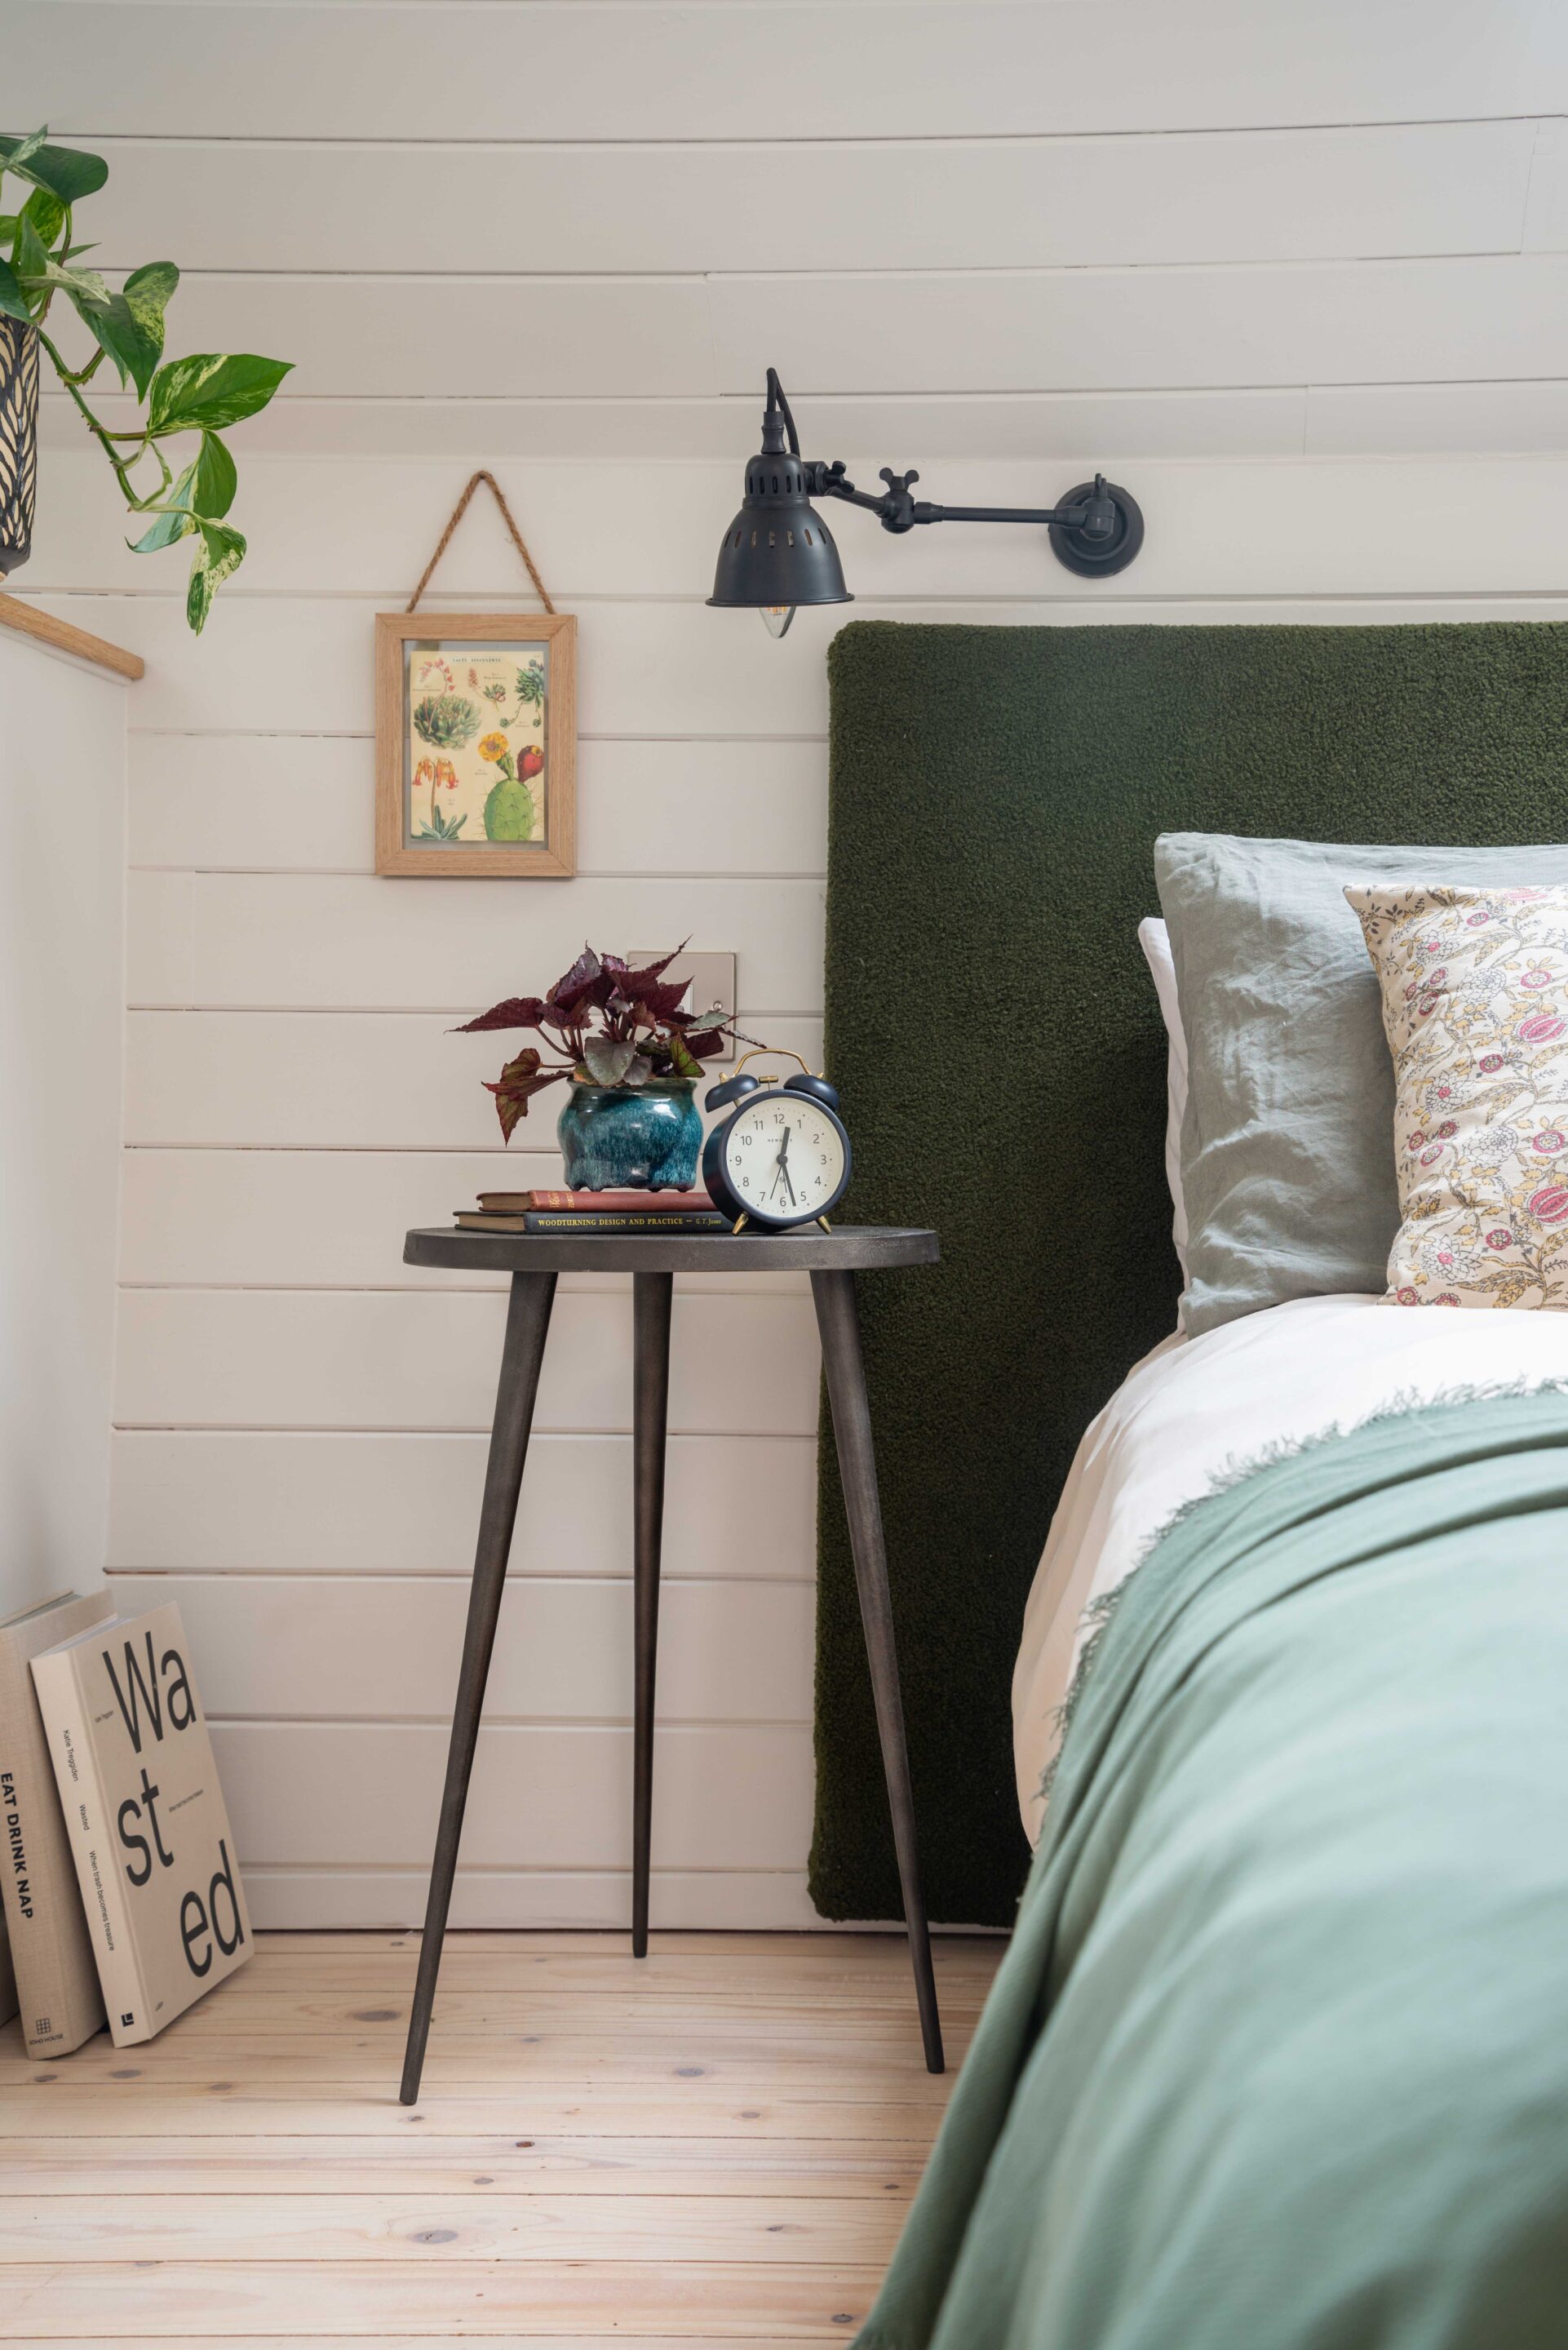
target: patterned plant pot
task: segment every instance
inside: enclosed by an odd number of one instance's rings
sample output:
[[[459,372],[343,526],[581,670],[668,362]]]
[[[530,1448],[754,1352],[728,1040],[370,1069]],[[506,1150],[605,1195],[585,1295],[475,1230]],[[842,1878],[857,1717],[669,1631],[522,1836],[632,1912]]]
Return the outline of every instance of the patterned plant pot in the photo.
[[[7,575],[26,562],[30,552],[36,487],[36,422],[39,377],[39,350],[36,328],[0,315],[0,576]]]
[[[703,1130],[692,1084],[670,1082],[637,1087],[596,1086],[573,1080],[556,1126],[567,1185],[574,1190],[691,1188],[695,1181]]]

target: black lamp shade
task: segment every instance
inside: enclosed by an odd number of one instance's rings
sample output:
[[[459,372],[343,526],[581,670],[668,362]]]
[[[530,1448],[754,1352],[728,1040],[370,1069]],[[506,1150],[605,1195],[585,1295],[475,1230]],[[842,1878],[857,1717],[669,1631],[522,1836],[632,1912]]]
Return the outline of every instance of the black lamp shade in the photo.
[[[720,548],[711,606],[751,608],[835,604],[851,600],[831,533],[808,501],[802,461],[788,452],[764,452],[747,464],[745,502],[726,532]]]

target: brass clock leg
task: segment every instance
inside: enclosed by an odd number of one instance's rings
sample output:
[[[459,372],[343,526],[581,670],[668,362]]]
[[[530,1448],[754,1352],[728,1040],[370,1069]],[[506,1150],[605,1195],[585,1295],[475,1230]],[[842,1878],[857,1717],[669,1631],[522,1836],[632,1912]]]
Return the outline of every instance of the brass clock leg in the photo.
[[[746,1211],[742,1213],[732,1228],[732,1236],[737,1235],[745,1228],[749,1221],[749,1215]]]
[[[826,1215],[819,1215],[815,1221],[823,1232],[830,1234],[832,1231],[831,1223]]]

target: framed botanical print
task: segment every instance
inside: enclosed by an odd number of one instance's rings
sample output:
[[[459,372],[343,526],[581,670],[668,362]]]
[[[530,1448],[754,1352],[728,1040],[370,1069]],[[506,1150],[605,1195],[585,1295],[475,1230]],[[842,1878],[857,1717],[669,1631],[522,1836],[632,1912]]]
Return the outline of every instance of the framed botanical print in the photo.
[[[428,612],[377,615],[377,788],[376,869],[380,874],[556,879],[575,873],[575,619],[567,615]]]

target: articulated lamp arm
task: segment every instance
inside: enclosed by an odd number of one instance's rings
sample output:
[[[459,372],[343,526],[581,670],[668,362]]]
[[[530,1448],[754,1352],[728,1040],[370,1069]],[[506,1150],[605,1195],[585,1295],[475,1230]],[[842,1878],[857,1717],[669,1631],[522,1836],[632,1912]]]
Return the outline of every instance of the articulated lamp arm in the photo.
[[[1047,527],[1057,556],[1070,568],[1093,577],[1120,570],[1136,556],[1144,536],[1141,512],[1127,493],[1108,483],[1102,473],[1069,493],[1066,500],[1053,508],[947,505],[913,498],[909,486],[920,477],[915,470],[901,475],[884,466],[879,473],[886,490],[879,495],[858,490],[847,477],[844,462],[804,461],[793,414],[775,369],[768,369],[768,408],[764,421],[764,452],[783,429],[790,453],[801,462],[809,496],[831,498],[875,513],[887,531],[899,536],[919,525],[946,521],[1020,524]]]

